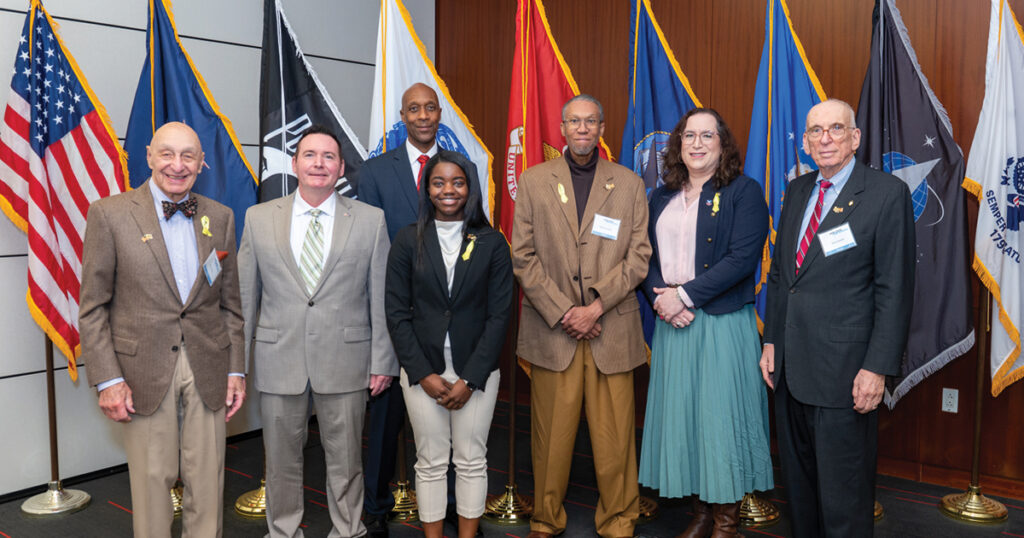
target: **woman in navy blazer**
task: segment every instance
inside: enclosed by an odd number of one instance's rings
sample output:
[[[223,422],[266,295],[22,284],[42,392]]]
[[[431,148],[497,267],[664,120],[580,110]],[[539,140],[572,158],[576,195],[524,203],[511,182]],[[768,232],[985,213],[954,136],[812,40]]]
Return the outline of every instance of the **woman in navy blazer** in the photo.
[[[759,375],[760,344],[754,309],[754,278],[767,234],[768,217],[763,192],[756,182],[743,174],[739,151],[733,135],[716,111],[709,109],[693,109],[682,118],[670,136],[665,159],[664,184],[651,194],[649,230],[653,251],[643,289],[658,314],[652,345],[651,374],[640,463],[640,482],[671,498],[695,495],[694,518],[681,537],[737,536],[739,502],[746,493],[773,488],[769,443],[767,397]]]
[[[498,362],[510,319],[513,293],[513,279],[508,242],[490,226],[483,211],[476,166],[460,153],[441,150],[424,167],[424,183],[419,192],[419,216],[417,222],[397,232],[387,265],[385,305],[389,329],[401,367],[400,381],[417,448],[416,477],[418,514],[427,537],[442,537],[447,505],[446,473],[451,452],[456,474],[455,498],[459,521],[459,536],[475,536],[487,493],[486,444],[498,390]]]

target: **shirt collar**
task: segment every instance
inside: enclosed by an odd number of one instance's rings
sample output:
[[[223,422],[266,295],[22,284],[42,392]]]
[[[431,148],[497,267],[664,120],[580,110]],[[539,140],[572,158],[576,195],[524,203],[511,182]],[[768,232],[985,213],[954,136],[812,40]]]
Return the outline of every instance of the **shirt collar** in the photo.
[[[839,192],[848,180],[852,174],[852,171],[856,163],[856,159],[851,159],[841,170],[828,180],[832,183],[831,189],[836,192]],[[821,174],[819,171],[816,184],[820,186],[820,184],[823,179]]]
[[[294,197],[292,213],[293,217],[307,214],[313,207],[304,200],[297,190]],[[326,217],[331,217],[335,214],[336,204],[336,195],[330,195],[316,208],[321,210]]]
[[[436,137],[435,141],[427,152],[424,153],[414,146],[412,144],[408,137],[405,142],[407,152],[412,160],[415,161],[418,156],[425,154],[429,157],[433,157],[438,151],[438,146],[436,142]]]

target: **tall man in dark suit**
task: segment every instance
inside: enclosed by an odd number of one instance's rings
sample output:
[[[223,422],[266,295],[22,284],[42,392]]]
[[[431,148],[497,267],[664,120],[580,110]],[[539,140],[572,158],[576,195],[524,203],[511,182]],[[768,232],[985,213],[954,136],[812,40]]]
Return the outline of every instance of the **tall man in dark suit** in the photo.
[[[914,288],[915,244],[913,213],[909,190],[901,180],[853,161],[860,140],[853,109],[846,103],[832,98],[813,107],[808,113],[803,144],[819,170],[797,178],[789,185],[768,280],[764,347],[760,364],[766,384],[775,389],[778,443],[783,477],[788,490],[794,537],[871,537],[877,450],[877,409],[882,397],[886,375],[898,375],[906,342]]]
[[[359,192],[361,201],[384,210],[389,238],[393,240],[400,229],[416,221],[418,214],[418,190],[424,165],[437,151],[436,136],[440,122],[441,110],[436,92],[426,84],[417,83],[407,89],[403,96],[401,114],[408,136],[406,142],[380,156],[366,161],[361,171]],[[389,483],[394,474],[397,448],[397,437],[405,422],[405,406],[400,387],[394,386],[370,400],[368,424],[368,456],[365,465],[365,499],[366,525],[371,538],[387,537],[388,533],[386,522],[387,513],[395,506]]]
[[[643,181],[632,171],[600,158],[597,146],[604,131],[603,108],[593,96],[578,95],[563,105],[561,128],[568,148],[564,156],[531,167],[520,176],[511,242],[513,268],[524,294],[520,316],[518,354],[533,365],[531,379],[531,450],[534,470],[535,506],[529,538],[548,538],[566,531],[567,517],[563,504],[568,484],[572,451],[583,405],[586,409],[600,499],[595,512],[596,533],[605,538],[632,536],[639,509],[635,435],[633,370],[647,359],[635,289],[645,278],[652,249],[648,237],[648,206]]]
[[[183,536],[220,537],[222,524],[225,438],[225,422],[239,409],[245,396],[242,326],[232,210],[191,190],[205,158],[196,133],[185,124],[173,122],[158,128],[146,152],[152,178],[138,189],[94,202],[89,210],[83,252],[80,322],[83,356],[89,381],[99,389],[99,405],[107,417],[122,424],[132,497],[133,527],[136,536],[169,537],[173,515],[169,491],[180,472],[184,485]]]
[[[360,536],[366,532],[360,518],[363,501],[361,438],[367,393],[374,397],[387,389],[399,369],[386,326],[384,307],[384,276],[389,245],[381,210],[337,194],[334,186],[345,170],[337,136],[316,124],[301,136],[292,163],[299,188],[290,195],[249,208],[239,253],[239,275],[247,341],[253,340],[252,353],[264,432],[267,472],[267,522],[271,538],[297,538],[302,536],[303,496],[303,453],[310,398],[316,409],[327,468],[327,501],[332,524],[331,537]]]

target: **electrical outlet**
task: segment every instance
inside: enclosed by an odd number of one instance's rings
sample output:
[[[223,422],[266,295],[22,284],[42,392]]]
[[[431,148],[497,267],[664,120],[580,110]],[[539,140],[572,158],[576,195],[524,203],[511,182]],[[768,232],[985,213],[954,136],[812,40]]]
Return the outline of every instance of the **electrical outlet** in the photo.
[[[942,393],[942,400],[941,409],[943,412],[954,413],[958,413],[958,395],[959,391],[957,389],[947,388],[943,388]]]

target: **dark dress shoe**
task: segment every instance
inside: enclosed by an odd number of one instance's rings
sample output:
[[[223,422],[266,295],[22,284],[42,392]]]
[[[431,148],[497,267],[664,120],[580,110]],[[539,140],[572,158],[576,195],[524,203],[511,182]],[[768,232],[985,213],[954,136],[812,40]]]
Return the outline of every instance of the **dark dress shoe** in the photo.
[[[526,538],[552,538],[553,534],[540,531],[531,531]]]
[[[363,520],[365,526],[367,530],[367,538],[388,538],[389,533],[386,515],[378,515],[366,514]]]

